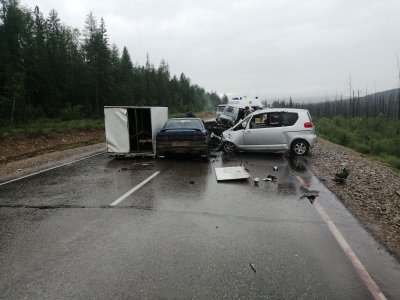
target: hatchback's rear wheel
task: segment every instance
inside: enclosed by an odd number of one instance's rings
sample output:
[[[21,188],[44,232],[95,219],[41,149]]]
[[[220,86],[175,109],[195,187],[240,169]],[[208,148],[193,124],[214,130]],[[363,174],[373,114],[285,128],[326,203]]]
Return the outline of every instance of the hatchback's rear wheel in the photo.
[[[297,155],[302,156],[306,155],[308,153],[309,149],[309,144],[304,140],[295,140],[292,144],[290,150],[291,148],[291,152]]]
[[[234,144],[230,142],[225,142],[223,145],[222,150],[223,148],[223,152],[228,153],[232,153],[236,151],[236,148]]]

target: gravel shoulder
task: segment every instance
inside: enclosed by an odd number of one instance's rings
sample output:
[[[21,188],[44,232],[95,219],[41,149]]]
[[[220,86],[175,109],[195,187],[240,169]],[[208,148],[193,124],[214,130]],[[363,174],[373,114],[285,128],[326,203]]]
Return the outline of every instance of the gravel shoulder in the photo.
[[[344,147],[319,138],[318,144],[309,156],[310,164],[315,174],[342,202],[346,207],[364,226],[396,259],[400,261],[400,193],[400,172],[393,168],[373,158]],[[349,172],[349,175],[345,183],[339,184],[332,180],[334,174],[341,171],[344,165]]]
[[[308,156],[311,168],[316,175],[344,204],[348,209],[367,229],[396,259],[400,261],[400,195],[396,193],[400,190],[400,172],[368,156],[356,152],[352,150],[319,138],[318,144]],[[91,130],[83,132],[75,132],[48,137],[32,138],[22,137],[0,137],[0,182],[4,182],[14,178],[23,176],[93,154],[106,151],[105,144],[104,130]],[[344,165],[349,171],[349,176],[345,183],[338,184],[332,180],[333,175],[341,170]]]

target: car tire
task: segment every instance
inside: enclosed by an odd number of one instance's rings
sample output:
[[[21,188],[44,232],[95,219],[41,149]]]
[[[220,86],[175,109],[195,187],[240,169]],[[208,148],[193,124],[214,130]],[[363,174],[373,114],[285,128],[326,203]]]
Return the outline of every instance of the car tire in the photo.
[[[233,143],[229,142],[225,142],[222,146],[222,149],[224,153],[232,153],[236,151],[236,147]]]
[[[308,142],[304,140],[298,139],[299,140],[295,140],[291,145],[290,149],[293,154],[295,154],[299,156],[303,156],[308,154],[310,148]]]

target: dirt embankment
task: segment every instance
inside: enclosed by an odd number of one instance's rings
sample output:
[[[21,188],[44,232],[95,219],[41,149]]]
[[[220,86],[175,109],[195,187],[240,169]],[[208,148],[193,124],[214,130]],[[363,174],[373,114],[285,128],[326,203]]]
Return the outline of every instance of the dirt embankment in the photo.
[[[13,136],[7,135],[0,137],[0,181],[6,181],[16,177],[27,175],[56,165],[65,160],[73,158],[79,158],[89,152],[105,150],[105,134],[103,129],[91,129],[89,130],[75,131],[67,133],[58,134],[54,134],[50,136],[30,137],[23,135]]]
[[[400,172],[374,159],[338,145],[319,138],[319,142],[308,158],[315,173],[325,184],[329,188],[375,237],[381,244],[400,261],[400,197],[397,193],[400,189]],[[4,181],[10,178],[18,170],[18,175],[24,175],[24,171],[28,173],[52,164],[57,164],[57,161],[76,155],[83,155],[89,151],[105,151],[105,139],[104,130],[88,130],[61,134],[45,137],[32,138],[21,136],[4,136],[0,138],[0,181]],[[350,174],[344,184],[337,184],[331,179],[334,174],[344,167],[348,168]]]
[[[92,144],[103,142],[105,141],[105,136],[104,129],[91,129],[87,130],[82,130],[65,133],[59,133],[46,136],[31,137],[24,135],[8,135],[6,134],[2,137],[0,137],[0,163],[3,164],[8,162],[36,156],[45,153],[75,148]]]

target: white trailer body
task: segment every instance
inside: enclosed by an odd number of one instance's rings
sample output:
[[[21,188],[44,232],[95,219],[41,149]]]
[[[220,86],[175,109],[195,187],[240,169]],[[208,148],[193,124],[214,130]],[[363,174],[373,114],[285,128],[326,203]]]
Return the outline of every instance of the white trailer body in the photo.
[[[123,157],[144,156],[155,156],[156,152],[156,136],[168,119],[168,107],[113,106],[105,106],[104,109],[107,153],[111,156]]]

